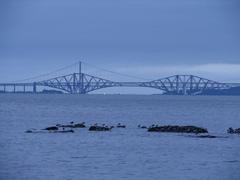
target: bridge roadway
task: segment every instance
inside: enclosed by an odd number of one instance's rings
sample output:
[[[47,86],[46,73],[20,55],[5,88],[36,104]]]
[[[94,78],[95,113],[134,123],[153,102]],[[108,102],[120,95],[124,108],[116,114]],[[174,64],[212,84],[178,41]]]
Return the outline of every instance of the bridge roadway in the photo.
[[[37,86],[47,86],[42,82],[35,82],[31,83],[0,83],[0,92],[6,92],[8,86],[14,88],[12,89],[13,91],[11,92],[17,92],[17,87],[22,87],[22,92],[26,92],[26,88],[28,87],[32,87],[33,88],[33,92],[35,91]],[[133,87],[141,87],[142,82],[114,82],[114,86]],[[84,81],[83,86],[94,86],[99,85],[99,83],[97,82],[85,82]],[[72,82],[69,83],[65,82],[61,82],[61,84],[63,87],[66,86],[74,86],[74,83]],[[51,83],[52,86],[57,86],[60,84],[56,82],[57,83]],[[104,83],[104,82],[102,83],[103,85]],[[79,83],[78,84],[79,86]],[[101,82],[100,84],[101,85]]]
[[[33,83],[0,83],[0,87],[7,86],[13,86],[11,87],[15,86],[28,87],[28,86],[33,87],[35,83],[38,86],[43,86],[45,85],[41,82],[35,82]],[[140,85],[144,83],[147,83],[145,82],[116,82],[115,83],[120,85],[118,86],[129,87],[141,87]],[[221,83],[232,87],[235,87],[240,86],[240,83]],[[61,83],[65,86],[70,85],[68,84],[72,85],[74,83]],[[95,85],[98,83],[94,82],[91,82],[90,85]],[[90,83],[84,82],[85,86],[86,85]],[[196,83],[191,83],[194,84],[198,84]],[[55,85],[57,84],[56,82]]]

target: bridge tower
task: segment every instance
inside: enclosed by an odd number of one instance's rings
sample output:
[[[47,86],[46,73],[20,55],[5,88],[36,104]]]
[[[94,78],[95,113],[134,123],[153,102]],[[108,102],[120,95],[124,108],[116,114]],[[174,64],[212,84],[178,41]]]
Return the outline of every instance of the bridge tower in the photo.
[[[79,66],[78,73],[73,73],[73,81],[71,93],[76,94],[84,94],[83,79],[82,67],[82,63],[83,62],[79,61]]]
[[[33,84],[33,93],[36,93],[37,91],[37,83],[35,81]],[[24,90],[25,92],[25,87]]]
[[[79,94],[84,94],[84,85],[83,82],[84,84],[83,79],[82,67],[82,63],[80,60],[79,62]]]
[[[73,94],[84,94],[86,93],[84,89],[84,73],[82,73],[82,63],[83,62],[79,61],[78,66],[78,71],[77,73],[73,73],[72,75],[72,84],[70,82],[71,80],[69,81],[68,82],[70,86],[72,86],[72,88],[70,88],[70,93]]]

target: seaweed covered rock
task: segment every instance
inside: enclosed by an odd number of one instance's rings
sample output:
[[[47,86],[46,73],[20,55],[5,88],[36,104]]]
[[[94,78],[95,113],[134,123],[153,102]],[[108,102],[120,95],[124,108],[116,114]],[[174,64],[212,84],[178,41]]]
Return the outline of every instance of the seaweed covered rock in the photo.
[[[240,128],[234,129],[231,127],[226,131],[230,134],[240,134]]]
[[[54,126],[49,126],[51,127],[48,127],[42,130],[49,130],[47,131],[53,130],[54,131],[58,130],[58,127]]]
[[[89,131],[109,131],[113,128],[112,127],[104,126],[92,125],[94,126],[90,126]]]
[[[58,124],[55,126],[63,128],[74,128],[74,125],[71,124],[67,125],[69,124],[66,125]]]
[[[149,128],[148,129],[149,132],[165,132],[182,133],[193,133],[197,134],[202,133],[208,133],[208,130],[204,128],[193,126],[182,126],[172,125],[169,125],[165,126],[153,126]]]
[[[83,123],[78,123],[73,125],[73,128],[85,128],[86,127],[85,122],[81,122]]]
[[[55,125],[58,127],[67,128],[85,128],[86,126],[85,127],[85,122],[79,123],[74,124],[73,120],[72,122],[69,123],[71,124],[61,125],[63,124],[59,124]]]

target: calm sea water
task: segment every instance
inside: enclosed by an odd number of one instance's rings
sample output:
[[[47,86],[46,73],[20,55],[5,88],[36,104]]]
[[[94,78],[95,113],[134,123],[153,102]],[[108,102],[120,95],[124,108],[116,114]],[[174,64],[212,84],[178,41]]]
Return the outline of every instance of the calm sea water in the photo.
[[[240,136],[226,134],[227,128],[231,126],[235,128],[240,127],[240,97],[203,97],[164,96],[150,95],[146,96],[140,95],[24,95],[1,94],[0,99],[0,180],[43,180],[47,179],[56,180],[79,180],[98,180],[127,179],[131,180],[160,179],[167,180],[171,179],[184,180],[188,179],[205,180],[240,180]],[[88,124],[103,123],[115,125],[119,122],[127,125],[127,129],[114,129],[110,132],[90,132],[86,129],[79,129],[70,134],[28,134],[23,131],[32,128],[40,129],[58,123],[67,123],[71,121],[80,122],[84,121]],[[213,134],[227,136],[227,138],[205,139],[194,138],[181,134],[159,133],[150,133],[143,129],[137,129],[138,124],[146,125],[157,124],[164,124],[195,125],[205,127]]]

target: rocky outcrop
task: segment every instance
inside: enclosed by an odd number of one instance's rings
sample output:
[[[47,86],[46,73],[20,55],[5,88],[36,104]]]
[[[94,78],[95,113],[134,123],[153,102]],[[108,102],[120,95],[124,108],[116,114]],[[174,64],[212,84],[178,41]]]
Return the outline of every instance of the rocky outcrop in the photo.
[[[148,127],[148,132],[164,132],[181,133],[193,133],[197,134],[202,133],[208,133],[208,130],[204,128],[193,126],[182,126],[172,125],[169,125],[165,126],[153,126],[149,128]]]

